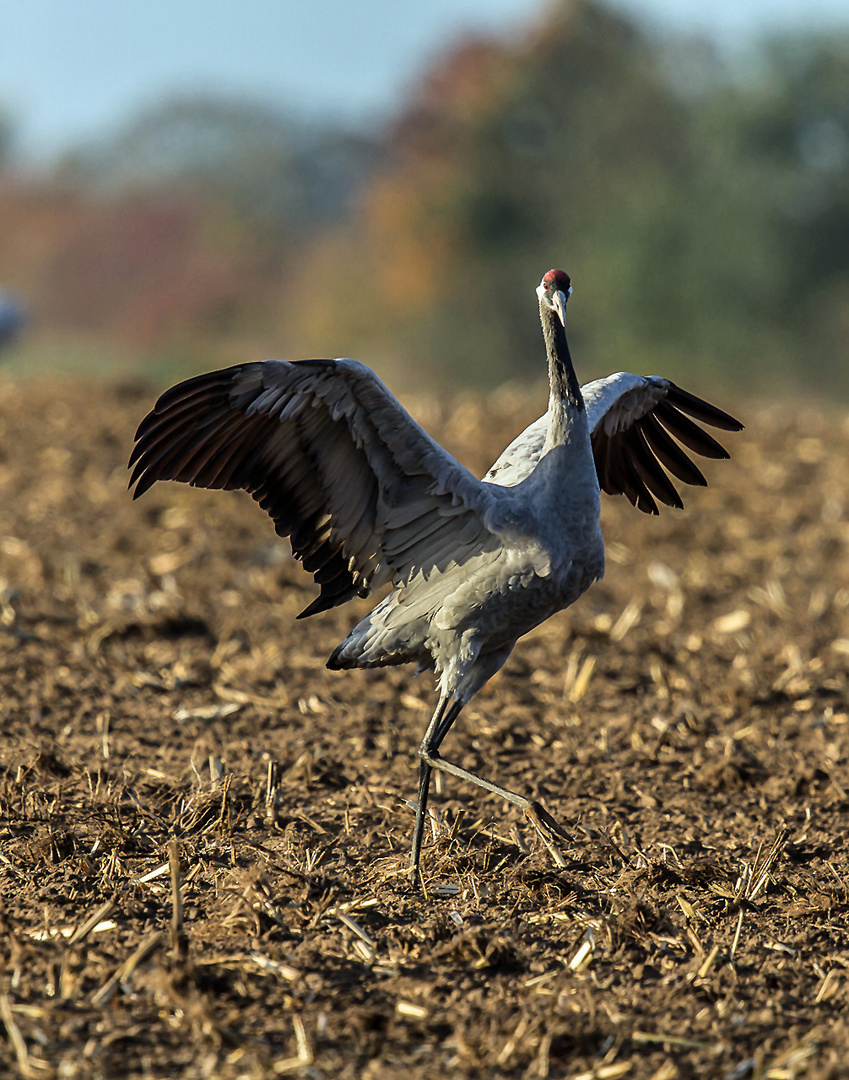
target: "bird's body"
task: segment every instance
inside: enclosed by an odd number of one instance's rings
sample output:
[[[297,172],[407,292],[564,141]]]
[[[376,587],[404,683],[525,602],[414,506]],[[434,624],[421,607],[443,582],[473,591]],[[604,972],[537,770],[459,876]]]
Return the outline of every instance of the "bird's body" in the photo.
[[[604,546],[599,524],[599,490],[587,436],[541,456],[528,474],[516,483],[506,484],[498,478],[484,482],[487,504],[484,528],[471,532],[463,554],[450,553],[435,569],[418,567],[359,624],[333,654],[330,667],[361,667],[410,662],[436,670],[442,691],[454,693],[479,661],[499,652],[502,663],[519,637],[576,599],[604,570]]]
[[[159,479],[177,479],[208,488],[244,488],[268,511],[322,591],[302,615],[315,614],[390,581],[394,588],[350,633],[327,661],[331,669],[412,663],[437,675],[440,700],[420,749],[419,799],[411,869],[417,874],[431,770],[438,767],[504,796],[549,826],[557,826],[538,805],[443,760],[438,747],[460,710],[502,665],[521,636],[576,600],[604,571],[604,547],[599,523],[600,491],[623,492],[643,510],[657,513],[653,496],[678,507],[681,499],[660,464],[688,483],[704,483],[703,476],[667,430],[692,451],[713,457],[728,456],[718,443],[680,412],[715,426],[736,430],[739,422],[663,379],[621,374],[579,388],[565,338],[565,307],[572,287],[566,274],[550,270],[538,290],[551,389],[548,412],[511,443],[481,482],[460,465],[422,430],[369,369],[352,360],[252,363],[200,376],[168,390],[139,427],[133,457],[137,496]]]

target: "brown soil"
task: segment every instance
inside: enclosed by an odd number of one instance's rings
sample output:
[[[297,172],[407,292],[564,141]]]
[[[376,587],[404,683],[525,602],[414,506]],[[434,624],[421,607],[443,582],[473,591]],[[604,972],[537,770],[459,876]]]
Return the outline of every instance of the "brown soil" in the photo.
[[[365,604],[295,623],[313,587],[248,498],[163,484],[135,504],[127,497],[125,464],[132,432],[153,396],[136,388],[0,384],[0,891],[0,1073],[40,1077],[492,1077],[838,1077],[849,1063],[849,814],[849,538],[846,470],[849,424],[843,416],[745,415],[748,431],[727,438],[734,461],[709,466],[710,489],[686,491],[687,510],[649,520],[618,499],[605,506],[608,576],[572,609],[531,634],[461,718],[445,745],[445,754],[542,801],[571,834],[560,868],[521,815],[495,798],[446,779],[423,861],[427,896],[412,892],[405,875],[415,793],[415,750],[434,702],[430,679],[399,670],[329,673],[322,663]],[[502,400],[413,403],[418,416],[470,464],[480,469],[530,415]],[[174,897],[182,899],[183,930],[171,929]],[[180,857],[180,889],[172,887],[168,855]]]

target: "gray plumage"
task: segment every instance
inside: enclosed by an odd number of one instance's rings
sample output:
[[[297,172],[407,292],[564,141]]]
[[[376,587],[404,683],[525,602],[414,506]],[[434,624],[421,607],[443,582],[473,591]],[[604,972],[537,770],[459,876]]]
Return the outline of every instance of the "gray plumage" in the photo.
[[[165,392],[139,427],[131,461],[136,498],[158,480],[175,479],[206,488],[246,489],[270,515],[321,590],[300,617],[311,615],[391,583],[393,589],[350,633],[327,661],[330,668],[368,667],[411,662],[437,675],[440,702],[420,748],[419,798],[411,868],[417,874],[431,769],[437,767],[498,793],[524,809],[536,824],[557,831],[556,823],[536,804],[443,760],[438,747],[460,710],[505,661],[519,637],[578,598],[604,571],[604,546],[599,525],[600,491],[626,494],[642,511],[657,513],[657,501],[681,507],[679,494],[662,466],[688,484],[706,483],[682,446],[708,457],[728,457],[724,449],[690,418],[731,431],[742,427],[734,418],[660,378],[620,373],[578,388],[565,335],[565,311],[571,285],[567,274],[550,270],[537,290],[547,352],[551,390],[548,411],[512,442],[481,482],[425,433],[369,369],[351,359],[248,363],[188,380]]]

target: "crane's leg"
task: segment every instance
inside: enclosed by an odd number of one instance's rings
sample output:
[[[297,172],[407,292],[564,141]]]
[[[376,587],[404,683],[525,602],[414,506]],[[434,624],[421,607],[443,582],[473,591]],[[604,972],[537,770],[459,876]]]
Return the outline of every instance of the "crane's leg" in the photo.
[[[440,698],[419,750],[419,779],[418,802],[413,836],[410,869],[411,884],[415,886],[417,882],[431,777],[432,767],[421,754],[426,744],[435,734],[444,720],[445,714],[449,711],[450,695],[446,694]],[[453,716],[448,725],[453,722]]]
[[[463,704],[447,695],[441,698],[419,748],[419,798],[413,840],[410,869],[411,882],[414,886],[417,882],[431,774],[433,769],[439,769],[482,788],[521,808],[538,831],[547,840],[546,832],[568,840],[572,839],[538,802],[526,798],[468,771],[442,758],[438,751],[443,740],[462,709]]]

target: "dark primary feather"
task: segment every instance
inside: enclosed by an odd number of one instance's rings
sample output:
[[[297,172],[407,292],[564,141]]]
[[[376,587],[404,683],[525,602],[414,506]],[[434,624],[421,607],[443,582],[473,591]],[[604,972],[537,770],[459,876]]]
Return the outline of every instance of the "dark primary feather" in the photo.
[[[726,412],[670,382],[666,399],[695,419],[714,427],[730,431],[737,431],[742,430],[743,425],[735,418]]]
[[[139,426],[130,465],[135,465],[130,484],[136,484],[135,497],[142,495],[157,480],[172,479],[207,488],[244,489],[272,516],[279,536],[290,536],[293,551],[322,587],[320,595],[307,610],[311,614],[345,601],[368,587],[363,573],[349,568],[340,543],[330,542],[322,492],[312,475],[317,470],[305,450],[303,427],[319,434],[325,417],[317,410],[309,425],[294,423],[292,432],[285,431],[276,416],[255,412],[250,417],[230,399],[241,367],[192,378],[164,393]],[[353,476],[362,471],[362,463],[353,452],[346,463]],[[276,468],[267,466],[268,457],[277,459]]]
[[[669,506],[681,508],[683,503],[676,488],[664,471],[664,467],[679,480],[691,485],[706,486],[706,478],[680,445],[701,456],[716,459],[728,458],[728,453],[710,434],[694,423],[691,417],[711,426],[730,431],[740,430],[743,425],[729,414],[668,382],[665,397],[657,402],[652,410],[614,434],[608,434],[603,423],[598,425],[592,435],[592,446],[600,487],[607,495],[625,494],[632,504],[645,513],[659,514],[657,499]]]

